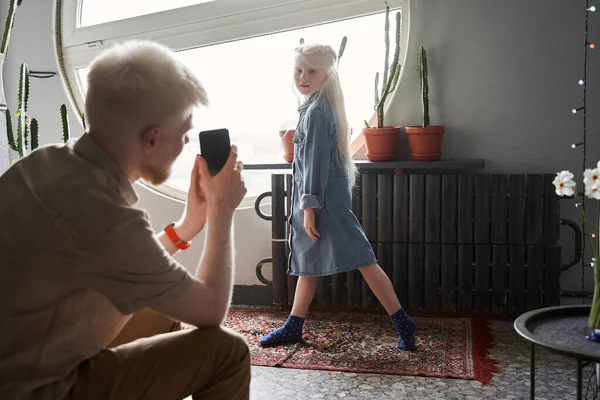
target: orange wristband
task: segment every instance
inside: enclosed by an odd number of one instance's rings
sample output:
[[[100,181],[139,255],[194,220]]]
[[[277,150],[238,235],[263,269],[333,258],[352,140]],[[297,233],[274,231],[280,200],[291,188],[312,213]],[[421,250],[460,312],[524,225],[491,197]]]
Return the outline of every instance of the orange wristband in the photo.
[[[164,230],[167,236],[176,247],[181,250],[185,250],[190,247],[191,243],[183,240],[179,238],[174,229],[174,223],[169,224]]]

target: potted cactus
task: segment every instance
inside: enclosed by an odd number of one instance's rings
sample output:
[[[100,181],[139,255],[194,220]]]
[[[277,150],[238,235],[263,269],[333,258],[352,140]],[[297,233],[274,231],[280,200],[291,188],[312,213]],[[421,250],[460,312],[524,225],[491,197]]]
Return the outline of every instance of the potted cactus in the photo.
[[[17,153],[20,159],[39,146],[39,126],[38,121],[34,118],[30,118],[28,114],[28,105],[30,90],[30,72],[29,67],[26,63],[22,63],[20,69],[18,87],[18,101],[16,114],[16,132],[13,131],[12,113],[8,108],[3,88],[2,67],[8,51],[8,47],[15,18],[17,8],[21,5],[23,0],[9,0],[9,8],[0,45],[0,112],[4,118],[0,118],[0,134],[3,140],[5,137],[7,142],[7,147]],[[65,142],[70,138],[68,121],[67,108],[63,103],[60,108],[63,134],[61,139]],[[8,168],[8,158],[6,164],[0,164],[0,167],[4,167]],[[8,152],[3,156],[8,157]],[[0,170],[0,174],[5,171]]]
[[[411,160],[418,161],[435,161],[440,159],[441,155],[441,148],[445,127],[440,125],[430,125],[429,112],[429,96],[427,55],[425,49],[421,46],[419,50],[419,66],[417,70],[419,75],[420,87],[420,93],[422,108],[422,126],[410,126],[406,127],[406,132],[408,139],[410,150],[409,156]]]
[[[395,47],[394,55],[391,64],[389,64],[390,46],[390,40],[389,33],[390,29],[389,16],[389,4],[385,2],[386,6],[385,19],[385,58],[383,74],[383,78],[381,82],[381,91],[379,88],[379,71],[375,76],[375,82],[374,93],[375,97],[374,108],[376,115],[377,125],[372,128],[365,119],[365,128],[362,129],[362,135],[364,136],[366,149],[366,155],[369,161],[395,161],[397,156],[397,144],[400,131],[400,127],[386,127],[384,124],[384,111],[385,103],[389,96],[395,91],[399,78],[401,67],[399,63],[401,22],[400,17],[400,12],[396,12]]]

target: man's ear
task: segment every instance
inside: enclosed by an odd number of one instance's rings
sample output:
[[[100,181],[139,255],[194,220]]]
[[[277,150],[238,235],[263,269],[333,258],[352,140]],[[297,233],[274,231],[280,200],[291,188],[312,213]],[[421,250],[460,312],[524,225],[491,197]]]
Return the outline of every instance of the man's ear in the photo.
[[[159,136],[160,131],[158,127],[153,126],[146,129],[142,134],[142,143],[143,147],[146,152],[153,152],[158,144]]]

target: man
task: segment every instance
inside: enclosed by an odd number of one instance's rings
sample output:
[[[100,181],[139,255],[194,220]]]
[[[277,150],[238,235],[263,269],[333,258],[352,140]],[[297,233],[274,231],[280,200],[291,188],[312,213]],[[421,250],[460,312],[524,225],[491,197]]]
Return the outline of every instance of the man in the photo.
[[[186,207],[181,219],[155,237],[145,211],[132,207],[138,199],[131,185],[140,178],[158,185],[168,178],[171,166],[187,141],[194,107],[208,104],[202,83],[165,47],[151,42],[132,41],[110,48],[90,64],[85,108],[89,131],[73,144],[40,148],[15,164],[0,179],[0,399],[14,399],[182,399],[191,395],[196,399],[248,399],[250,374],[249,349],[242,337],[221,327],[231,299],[233,268],[232,220],[234,212],[246,193],[235,146],[222,172],[212,177],[200,155],[194,164]],[[205,250],[194,277],[170,256],[187,245],[207,225]],[[179,330],[179,321],[192,325],[197,329]]]

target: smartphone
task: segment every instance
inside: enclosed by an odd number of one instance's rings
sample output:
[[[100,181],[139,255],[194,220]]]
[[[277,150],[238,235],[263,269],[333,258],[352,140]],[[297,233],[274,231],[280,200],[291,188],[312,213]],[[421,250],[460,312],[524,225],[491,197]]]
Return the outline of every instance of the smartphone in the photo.
[[[224,166],[229,156],[231,148],[229,132],[228,129],[222,128],[223,129],[218,129],[202,131],[199,133],[200,151],[201,155],[207,162],[209,170],[212,175],[216,175]]]

